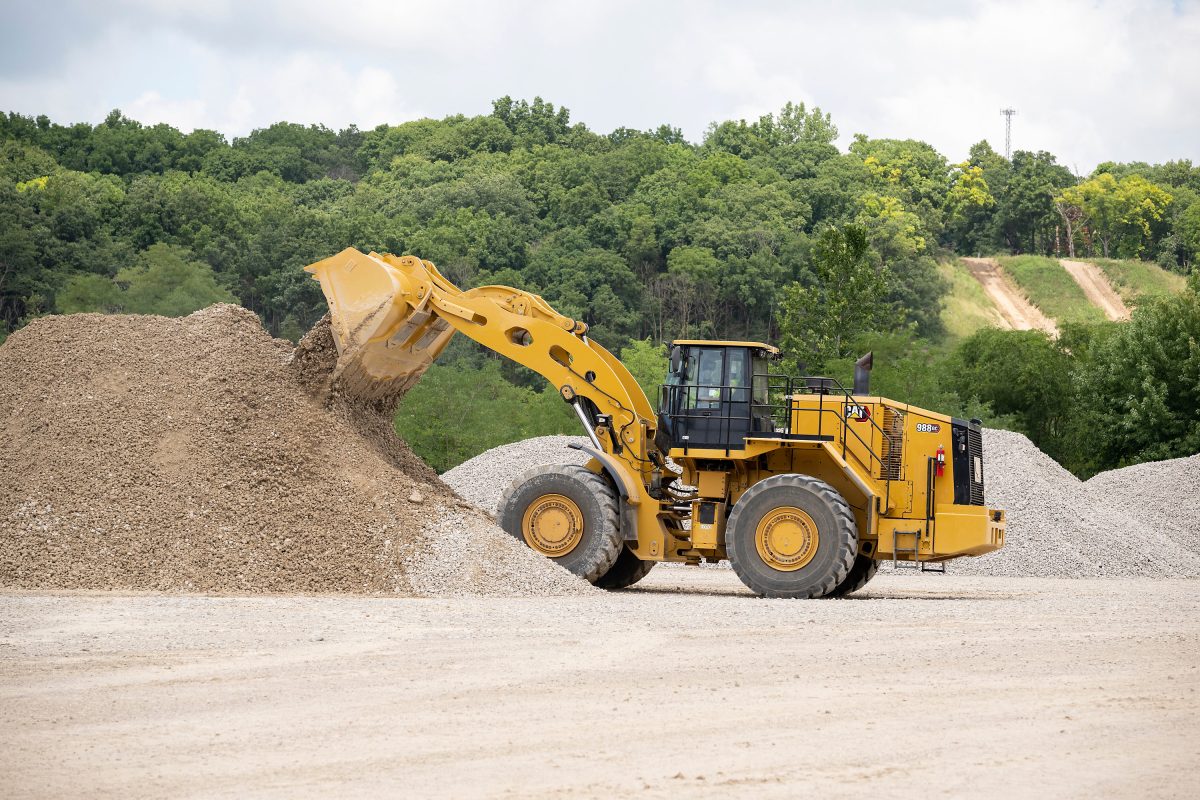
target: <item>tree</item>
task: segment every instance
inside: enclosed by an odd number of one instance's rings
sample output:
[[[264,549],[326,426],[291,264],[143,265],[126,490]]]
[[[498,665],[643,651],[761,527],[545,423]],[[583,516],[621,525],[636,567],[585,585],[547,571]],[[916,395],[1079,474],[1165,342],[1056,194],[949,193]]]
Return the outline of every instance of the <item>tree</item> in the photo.
[[[671,282],[669,294],[665,297],[665,308],[676,323],[676,331],[685,338],[696,321],[714,320],[719,300],[721,265],[712,250],[706,247],[678,247],[671,250],[667,259],[667,272]]]
[[[1192,262],[1200,261],[1200,201],[1195,201],[1178,216],[1177,228],[1181,243],[1190,251]]]
[[[25,197],[13,185],[0,185],[0,337],[15,329],[29,313],[31,303],[40,304],[37,299],[49,293],[49,276],[38,262],[38,240],[47,236],[44,226],[40,226],[34,210]]]
[[[400,403],[396,416],[396,431],[432,468],[442,472],[490,448],[535,436],[579,433],[579,422],[554,390],[539,391],[514,385],[503,377],[499,363],[490,359],[475,369],[451,364],[434,364]]]
[[[139,255],[136,265],[122,270],[116,276],[117,283],[122,287],[121,308],[127,313],[158,314],[166,316],[182,316],[217,302],[235,302],[233,295],[226,289],[218,285],[214,273],[207,265],[193,261],[190,252],[178,246],[155,244]]]
[[[1075,245],[1075,239],[1086,226],[1089,219],[1083,207],[1082,200],[1078,191],[1079,187],[1070,187],[1061,194],[1055,197],[1053,201],[1055,209],[1062,219],[1066,230],[1066,240],[1069,258],[1076,258]]]
[[[1161,220],[1172,198],[1169,193],[1136,174],[1119,179],[1109,172],[1103,172],[1086,181],[1065,189],[1055,199],[1056,206],[1062,206],[1067,212],[1060,211],[1065,222],[1071,214],[1082,222],[1067,229],[1069,238],[1085,224],[1100,243],[1103,257],[1108,258],[1114,240],[1124,236],[1134,241],[1130,255],[1136,256],[1142,249],[1144,240],[1151,236],[1151,223]],[[1074,255],[1073,245],[1069,251]]]
[[[946,207],[949,218],[953,220],[964,220],[978,210],[995,206],[995,199],[989,189],[982,167],[973,165],[968,162],[963,162],[954,166],[950,176],[950,188],[947,194]]]
[[[997,239],[1013,252],[1051,253],[1056,242],[1055,229],[1059,219],[1052,198],[1064,188],[1075,184],[1075,177],[1064,167],[1057,164],[1054,155],[1044,152],[1033,153],[1018,150],[1013,156],[1012,165],[1003,190],[997,197],[998,201],[994,218]]]
[[[652,406],[657,408],[660,386],[664,383],[668,366],[667,348],[665,344],[656,344],[649,339],[633,341],[630,346],[622,348],[620,352],[620,360],[630,372],[648,398]]]
[[[1185,456],[1200,452],[1200,273],[1194,273],[1185,292],[1141,303],[1129,323],[1117,326],[1114,333],[1091,348],[1090,356],[1079,371],[1079,410],[1087,422],[1088,459],[1082,466],[1087,473],[1137,463]]]
[[[813,248],[810,266],[817,280],[811,287],[792,282],[783,292],[782,349],[796,360],[804,361],[812,368],[821,369],[828,360],[850,355],[849,347],[856,338],[869,331],[895,328],[897,321],[895,312],[883,301],[890,284],[887,270],[872,263],[866,230],[857,225],[847,225],[842,228],[829,227],[821,232]]]
[[[1018,428],[1032,439],[1041,449],[1061,459],[1068,445],[1063,427],[1077,405],[1071,376],[1072,358],[1056,341],[1040,331],[1007,331],[985,328],[965,339],[957,349],[954,360],[948,367],[948,383],[959,397],[976,399],[989,405],[995,413],[1013,418]]]
[[[63,289],[56,296],[55,301],[58,313],[69,314],[90,312],[113,313],[120,312],[124,305],[121,291],[110,277],[94,274],[80,274],[71,277]]]

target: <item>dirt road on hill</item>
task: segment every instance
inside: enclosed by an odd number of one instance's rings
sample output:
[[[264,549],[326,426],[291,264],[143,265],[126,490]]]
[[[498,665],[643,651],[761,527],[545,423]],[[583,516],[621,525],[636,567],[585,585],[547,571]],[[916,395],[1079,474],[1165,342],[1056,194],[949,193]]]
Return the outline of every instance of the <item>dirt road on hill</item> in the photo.
[[[729,570],[658,569],[633,591],[587,597],[408,599],[319,596],[216,597],[148,595],[0,593],[0,770],[9,797],[286,797],[373,796],[464,797],[930,797],[1184,797],[1193,795],[1200,748],[1200,600],[1196,581],[1098,580],[879,576],[862,596],[840,601],[781,601],[752,598]]]
[[[1018,330],[1040,329],[1052,335],[1058,334],[1055,323],[1029,302],[1011,282],[995,259],[987,258],[966,258],[962,258],[972,275],[982,286],[985,292],[995,305],[1004,321],[1006,327]]]
[[[1090,263],[1063,259],[1059,259],[1060,263],[1080,287],[1089,301],[1095,306],[1101,309],[1109,320],[1116,321],[1128,320],[1130,316],[1129,310],[1098,267]]]

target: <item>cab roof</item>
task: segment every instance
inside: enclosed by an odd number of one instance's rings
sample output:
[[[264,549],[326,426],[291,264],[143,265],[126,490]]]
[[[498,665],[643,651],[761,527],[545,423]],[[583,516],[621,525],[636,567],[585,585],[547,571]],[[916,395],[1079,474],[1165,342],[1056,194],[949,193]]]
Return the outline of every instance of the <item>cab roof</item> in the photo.
[[[696,346],[746,347],[765,350],[774,355],[778,355],[780,351],[774,346],[759,342],[722,340],[674,340],[671,345]]]

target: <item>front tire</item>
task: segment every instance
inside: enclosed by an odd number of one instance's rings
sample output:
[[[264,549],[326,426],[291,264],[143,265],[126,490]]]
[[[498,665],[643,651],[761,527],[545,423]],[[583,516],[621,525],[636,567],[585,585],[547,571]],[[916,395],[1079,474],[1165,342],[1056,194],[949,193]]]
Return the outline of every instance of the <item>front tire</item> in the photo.
[[[726,527],[726,550],[733,569],[746,586],[761,596],[777,598],[811,598],[828,596],[847,579],[858,549],[858,532],[851,509],[843,497],[828,483],[807,475],[781,474],[760,481],[747,490],[734,506]]]
[[[502,529],[573,573],[595,584],[613,567],[623,548],[619,532],[619,508],[617,494],[604,478],[579,465],[554,465],[534,468],[517,477],[501,497],[497,518]]]

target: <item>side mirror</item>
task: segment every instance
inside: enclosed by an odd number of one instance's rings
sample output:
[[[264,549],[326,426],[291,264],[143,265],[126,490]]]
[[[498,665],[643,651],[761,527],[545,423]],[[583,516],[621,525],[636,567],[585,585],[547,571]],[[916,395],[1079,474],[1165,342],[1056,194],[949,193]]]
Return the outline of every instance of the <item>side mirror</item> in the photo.
[[[682,366],[683,359],[682,348],[678,345],[671,346],[669,368],[671,374],[679,374]]]

